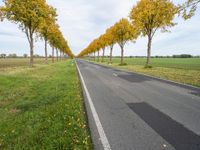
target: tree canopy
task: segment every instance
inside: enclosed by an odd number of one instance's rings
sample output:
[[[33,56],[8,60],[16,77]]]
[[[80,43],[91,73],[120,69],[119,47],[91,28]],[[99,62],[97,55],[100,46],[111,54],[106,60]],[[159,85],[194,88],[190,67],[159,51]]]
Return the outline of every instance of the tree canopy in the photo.
[[[148,35],[152,37],[154,36],[155,32],[159,29],[163,30],[161,31],[166,31],[168,27],[171,27],[175,25],[175,24],[173,21],[174,18],[176,13],[177,13],[177,8],[171,1],[167,0],[142,0],[138,1],[137,5],[133,7],[130,14],[130,18],[135,25],[136,25],[138,29],[142,34],[144,36]]]

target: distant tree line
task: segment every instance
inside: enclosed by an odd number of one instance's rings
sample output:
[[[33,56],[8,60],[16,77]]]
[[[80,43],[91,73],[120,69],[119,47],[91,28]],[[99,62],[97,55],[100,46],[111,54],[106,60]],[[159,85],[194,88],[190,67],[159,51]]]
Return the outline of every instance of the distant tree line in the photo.
[[[7,54],[9,55],[2,53],[4,54],[0,54],[0,58],[4,58],[2,59],[9,58],[17,58],[18,57],[17,54],[13,53],[14,54]]]
[[[174,55],[171,57],[176,58],[192,58],[194,56],[186,54],[181,54],[183,55]]]
[[[182,55],[178,55],[166,56],[151,56],[151,58],[200,58],[200,54],[199,56],[197,55],[194,56],[189,54],[180,54]],[[147,56],[124,56],[124,58],[147,58]],[[114,58],[121,58],[121,56],[111,56]],[[103,56],[106,58],[110,58],[110,56],[108,55]]]
[[[151,56],[151,58],[200,58],[200,56],[195,56],[188,54],[182,54],[178,55],[166,56]],[[146,56],[130,56],[130,58],[146,58]]]
[[[151,58],[200,58],[200,56],[195,56],[188,54],[182,54],[178,55],[166,56],[151,56]],[[130,58],[146,58],[146,56],[130,56]]]

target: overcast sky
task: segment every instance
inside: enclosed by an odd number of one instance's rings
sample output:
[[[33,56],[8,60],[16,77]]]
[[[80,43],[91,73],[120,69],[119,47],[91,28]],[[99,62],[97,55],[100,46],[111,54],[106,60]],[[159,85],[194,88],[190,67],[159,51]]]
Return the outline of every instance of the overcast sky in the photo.
[[[48,4],[52,5],[57,9],[58,17],[58,23],[74,54],[77,54],[89,44],[93,39],[98,37],[100,34],[104,33],[107,28],[111,26],[116,22],[123,17],[128,17],[130,11],[132,6],[136,4],[135,0],[68,0],[47,0]],[[153,45],[152,50],[153,55],[162,55],[185,54],[200,55],[200,9],[198,9],[195,16],[191,19],[187,21],[184,21],[180,18],[176,18],[175,21],[179,24],[172,28],[171,29],[171,33],[160,33],[158,32],[153,40]],[[18,25],[7,22],[9,21],[0,22],[0,53],[17,53],[18,55],[22,55],[25,53],[29,54],[29,49],[28,42],[25,36],[25,34],[18,29]],[[140,38],[134,43],[129,43],[125,48],[125,54],[134,56],[137,55],[146,55],[147,38]],[[44,45],[42,41],[38,40],[35,44],[35,53],[37,54],[44,55]],[[114,51],[114,55],[120,55],[120,51],[118,46],[116,44]],[[174,0],[175,3],[184,2],[183,0]],[[0,4],[2,5],[2,0],[1,0]],[[49,50],[50,53],[50,47]],[[108,49],[107,52],[108,55]]]

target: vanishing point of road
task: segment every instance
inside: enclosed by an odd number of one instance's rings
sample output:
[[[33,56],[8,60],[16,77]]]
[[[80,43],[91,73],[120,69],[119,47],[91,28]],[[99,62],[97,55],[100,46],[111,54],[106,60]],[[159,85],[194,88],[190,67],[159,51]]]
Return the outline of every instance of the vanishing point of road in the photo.
[[[98,150],[102,149],[107,150],[107,149],[118,150],[200,150],[200,89],[198,88],[188,86],[154,78],[140,74],[127,72],[103,66],[81,60],[76,60],[84,91],[86,107],[89,125],[94,145],[94,149]]]

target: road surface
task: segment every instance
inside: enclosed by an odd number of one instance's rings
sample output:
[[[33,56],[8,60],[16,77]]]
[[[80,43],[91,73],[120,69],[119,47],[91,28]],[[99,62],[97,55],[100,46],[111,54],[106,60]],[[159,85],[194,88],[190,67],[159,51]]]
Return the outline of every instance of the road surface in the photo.
[[[138,74],[118,70],[81,60],[77,60],[78,70],[79,70],[86,89],[85,98],[86,108],[88,116],[88,120],[94,145],[94,149],[131,150],[200,150],[200,89],[168,82],[168,81],[161,80]],[[91,103],[93,104],[95,110],[91,110]],[[104,146],[107,141],[108,147]],[[97,116],[93,114],[97,112]],[[88,101],[88,96],[90,101]]]

